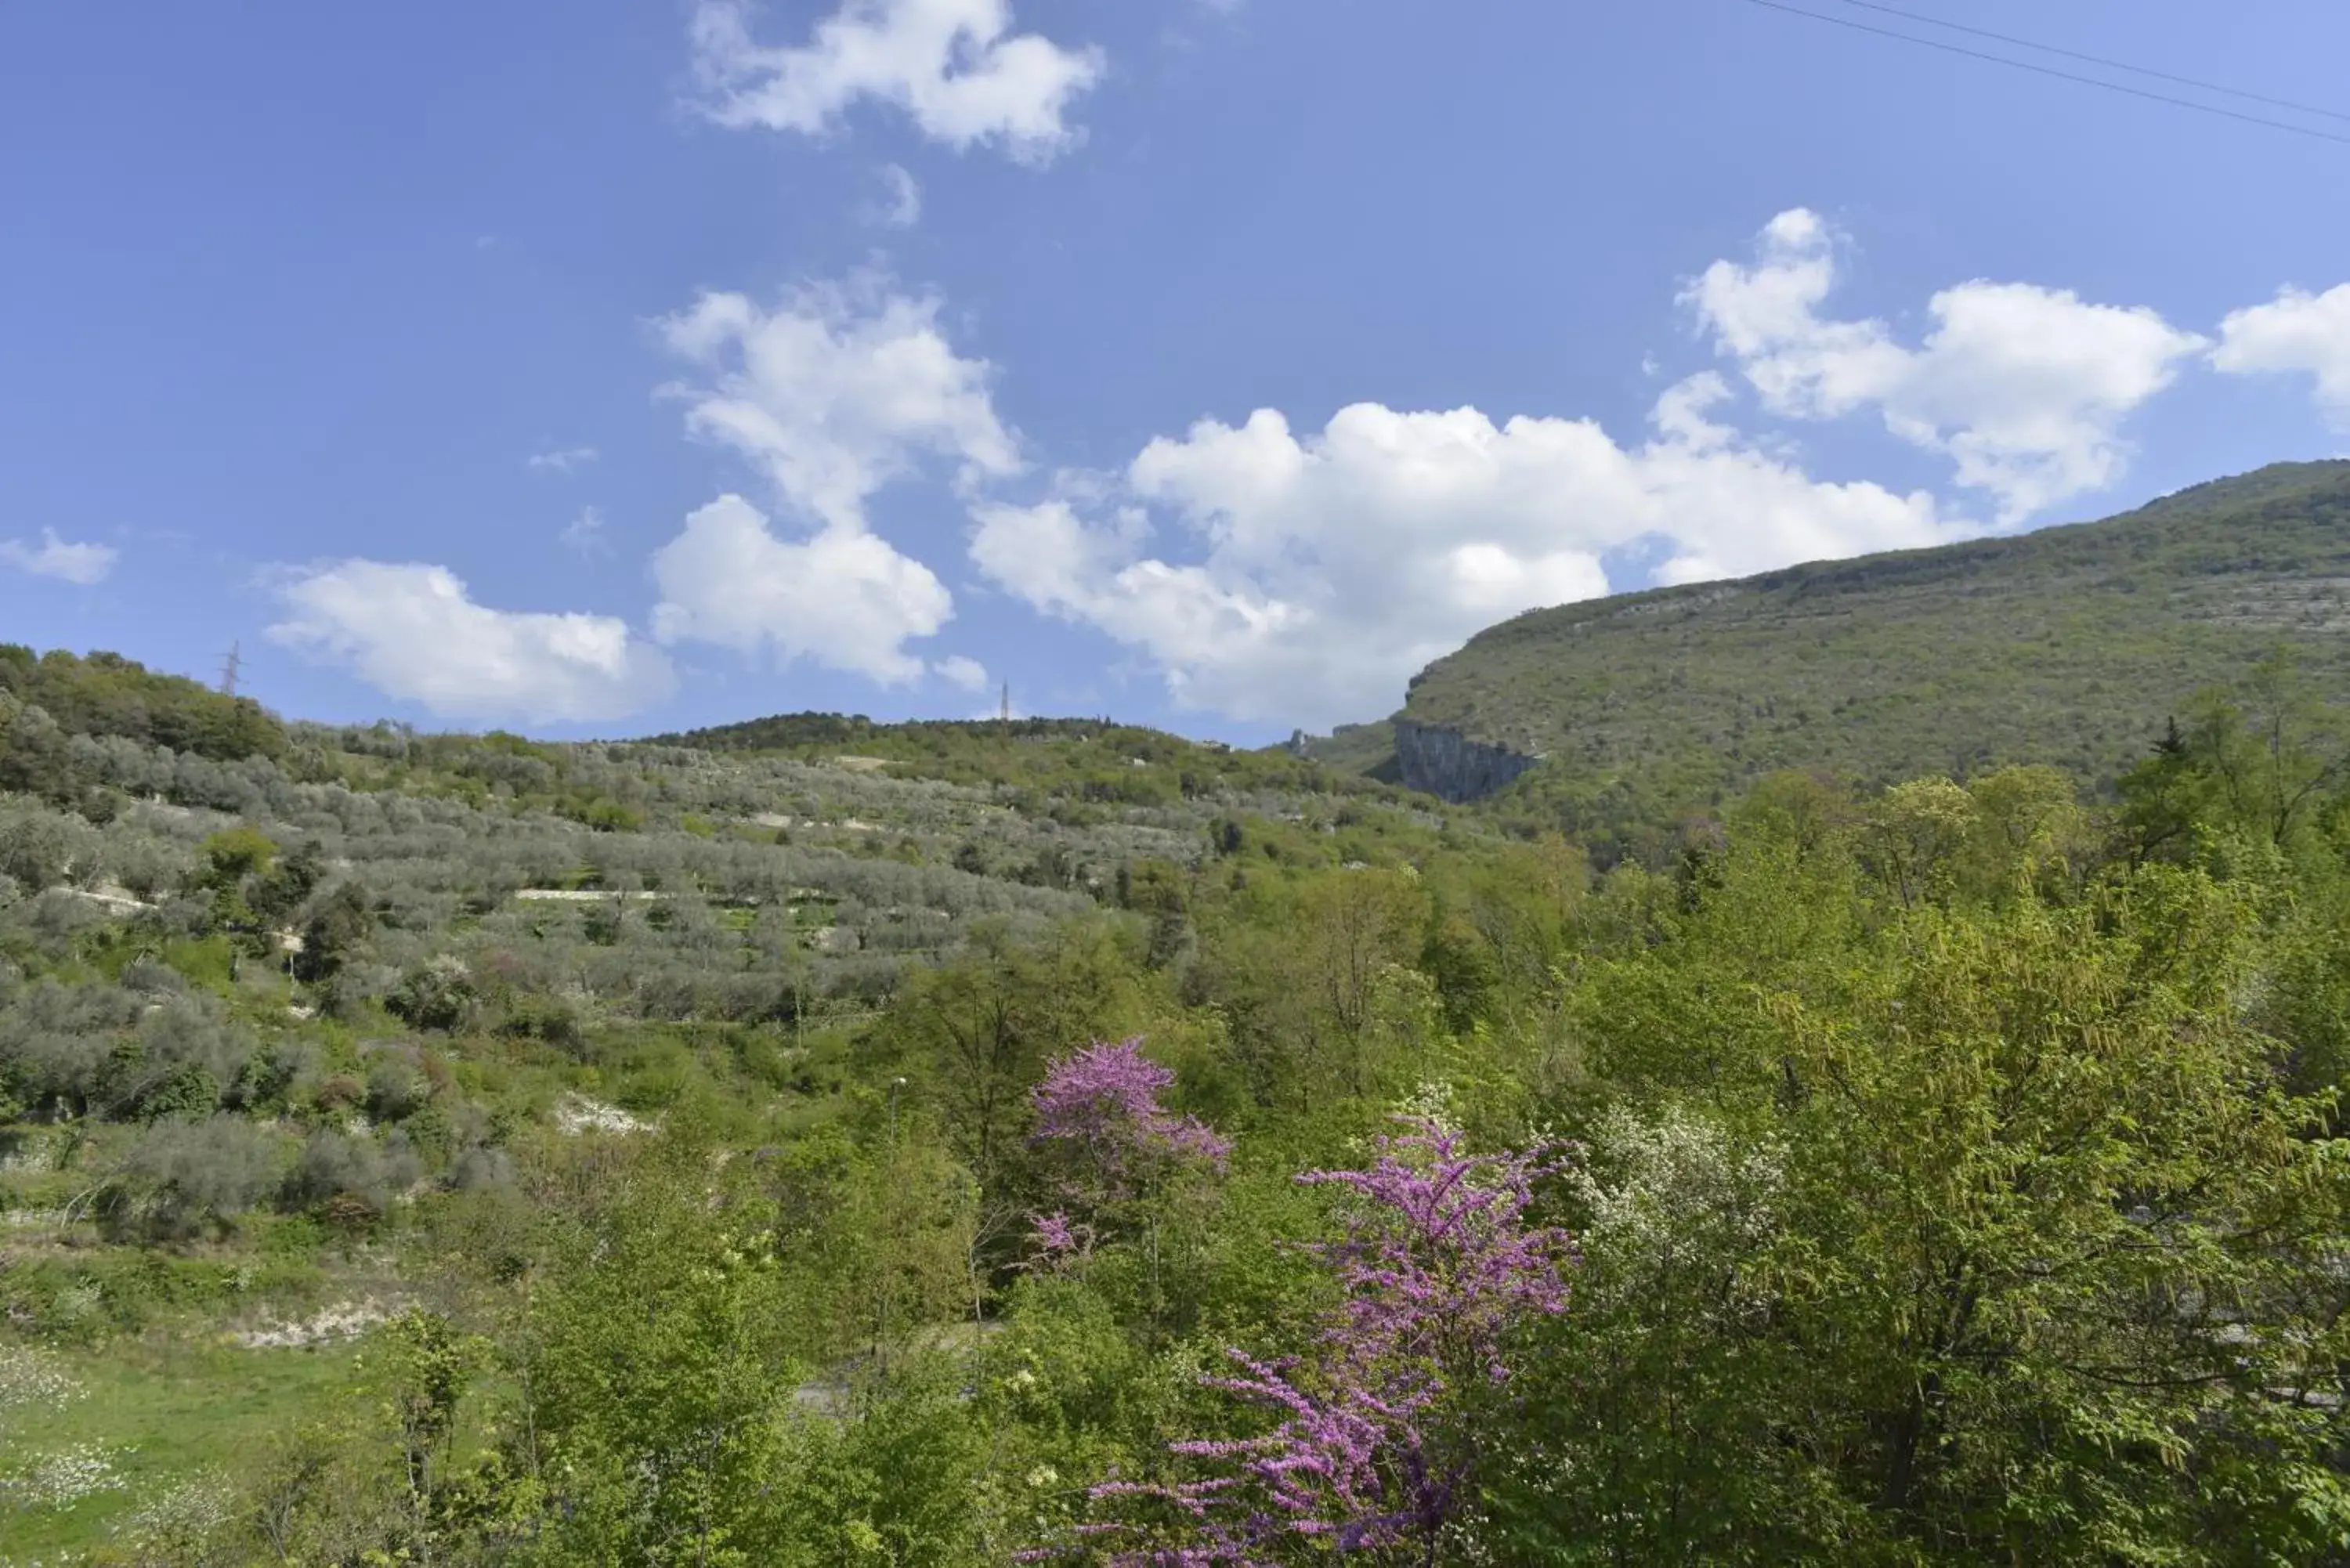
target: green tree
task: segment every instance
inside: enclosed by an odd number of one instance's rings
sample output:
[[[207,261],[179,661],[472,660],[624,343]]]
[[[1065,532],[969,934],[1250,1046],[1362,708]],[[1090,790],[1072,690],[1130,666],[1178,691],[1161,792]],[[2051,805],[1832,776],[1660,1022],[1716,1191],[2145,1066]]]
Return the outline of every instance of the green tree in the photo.
[[[993,1197],[1020,1162],[1027,1116],[1026,1092],[1041,1075],[1045,1058],[1075,1041],[1139,1033],[1148,1023],[1151,1002],[1139,966],[1110,927],[1095,921],[1063,926],[1041,945],[1024,944],[1002,930],[979,932],[975,954],[961,962],[912,977],[879,1030],[880,1060],[909,1069],[909,1093],[935,1102],[951,1151]]]
[[[292,961],[295,978],[307,984],[321,984],[334,978],[374,929],[376,917],[368,891],[357,882],[342,882],[317,905],[301,929],[301,943]]]
[[[1605,1542],[1575,1544],[1580,1521],[1656,1508],[1669,1480],[1675,1534],[1633,1559],[1836,1557],[1888,1562],[2286,1562],[2340,1549],[2349,1502],[2324,1459],[2342,1437],[2334,1396],[2345,1289],[2324,1261],[2344,1220],[2343,1167],[2319,1131],[2323,1104],[2294,1098],[2278,1084],[2279,1043],[2251,1026],[2238,1002],[2257,981],[2264,931],[2246,897],[2199,872],[2149,866],[2068,907],[2027,900],[1992,910],[1917,906],[1882,923],[1805,921],[1820,896],[1785,862],[1747,861],[1700,910],[1661,948],[1592,972],[1587,1008],[1599,1070],[1633,1097],[1690,1102],[1741,1159],[1777,1150],[1769,1233],[1720,1239],[1677,1288],[1650,1277],[1637,1321],[1672,1328],[1689,1419],[1665,1424],[1625,1397],[1536,1429],[1529,1449],[1576,1485],[1528,1488],[1512,1526],[1562,1562],[1606,1557]],[[1559,1345],[1559,1394],[1613,1382],[1606,1336]],[[1754,1310],[1710,1329],[1707,1313],[1757,1290]],[[1762,1512],[1773,1520],[1762,1549],[1731,1546]],[[1761,913],[1776,879],[1781,919]]]

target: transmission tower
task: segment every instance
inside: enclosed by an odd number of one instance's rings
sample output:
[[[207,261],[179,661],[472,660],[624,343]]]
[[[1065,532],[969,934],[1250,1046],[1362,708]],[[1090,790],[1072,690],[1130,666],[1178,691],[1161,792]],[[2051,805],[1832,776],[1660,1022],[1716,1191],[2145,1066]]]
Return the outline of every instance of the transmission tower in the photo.
[[[241,643],[234,643],[224,658],[220,689],[223,694],[233,698],[236,696],[241,670]]]

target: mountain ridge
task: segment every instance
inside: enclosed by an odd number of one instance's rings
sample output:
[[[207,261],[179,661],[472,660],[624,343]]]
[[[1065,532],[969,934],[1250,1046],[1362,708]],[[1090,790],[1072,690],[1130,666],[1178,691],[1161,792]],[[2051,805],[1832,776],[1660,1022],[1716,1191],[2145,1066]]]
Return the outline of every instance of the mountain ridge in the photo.
[[[1305,739],[1299,749],[1454,800],[1503,794],[1534,814],[1601,836],[1682,810],[1716,805],[1747,780],[1780,767],[1824,767],[1871,782],[2033,761],[2062,766],[2096,787],[2152,742],[2177,705],[2282,646],[2328,694],[2350,690],[2350,462],[2282,463],[2189,487],[2111,518],[1945,545],[1794,566],[1741,579],[1656,588],[1530,611],[1490,628],[1413,677],[1383,752],[1372,726],[1349,726],[1344,746]]]

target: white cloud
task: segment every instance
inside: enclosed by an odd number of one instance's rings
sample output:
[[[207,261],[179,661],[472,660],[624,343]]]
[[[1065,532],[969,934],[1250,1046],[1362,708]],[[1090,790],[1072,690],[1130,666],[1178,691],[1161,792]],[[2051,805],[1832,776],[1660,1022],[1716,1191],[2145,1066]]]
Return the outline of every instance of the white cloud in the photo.
[[[1838,280],[1837,238],[1816,214],[1799,209],[1782,213],[1762,231],[1755,265],[1716,261],[1683,296],[1773,413],[1823,420],[1873,407],[1896,436],[1953,459],[1958,482],[1994,495],[2002,523],[2015,523],[2045,507],[2109,485],[2122,474],[2130,451],[2118,431],[2130,414],[2173,382],[2179,364],[2206,345],[2147,308],[2089,305],[2071,292],[2027,285],[1974,281],[1940,291],[1927,305],[1933,325],[1918,348],[1904,347],[1882,320],[1831,320],[1819,310]]]
[[[770,649],[779,663],[804,657],[828,667],[890,682],[912,680],[923,674],[923,661],[905,649],[908,639],[932,635],[952,616],[951,597],[931,570],[859,527],[827,525],[805,542],[785,541],[770,531],[767,518],[741,496],[728,494],[692,513],[681,535],[653,555],[651,566],[662,597],[653,612],[653,633],[663,643],[690,639],[725,646],[751,657]]]
[[[989,674],[984,665],[966,656],[953,655],[936,661],[931,667],[934,673],[963,691],[976,692],[983,690],[989,685]]]
[[[674,675],[666,655],[635,637],[620,618],[586,614],[504,611],[475,604],[462,581],[443,566],[351,559],[292,574],[277,586],[288,618],[267,630],[272,639],[350,670],[390,697],[419,703],[435,714],[452,719],[584,722],[620,718],[659,700],[674,689]]]
[[[683,532],[653,558],[663,597],[653,621],[661,640],[698,639],[785,661],[802,658],[889,682],[918,679],[925,666],[904,644],[932,634],[952,616],[952,597],[931,571],[871,532],[866,504],[883,485],[916,471],[925,458],[952,462],[959,488],[1019,472],[1018,444],[993,410],[985,362],[959,357],[938,327],[936,301],[906,296],[869,279],[859,285],[804,289],[770,312],[739,294],[712,294],[660,325],[667,346],[704,371],[702,384],[671,389],[689,402],[688,428],[748,459],[813,530],[802,540],[776,535],[765,516],[740,496],[724,496],[691,514]]]
[[[922,206],[922,195],[920,184],[909,171],[899,165],[894,163],[884,166],[881,174],[888,196],[887,203],[878,211],[880,221],[894,227],[910,227],[919,222]]]
[[[71,543],[62,540],[54,529],[44,528],[42,543],[36,547],[14,539],[0,541],[0,560],[27,573],[85,587],[96,585],[109,576],[119,558],[119,550],[109,545],[87,543]]]
[[[700,0],[691,25],[696,74],[709,95],[703,109],[720,124],[815,135],[831,129],[856,101],[868,97],[899,108],[929,137],[961,149],[998,141],[1023,161],[1045,161],[1079,139],[1066,118],[1072,100],[1099,79],[1104,62],[1096,49],[1066,49],[1037,35],[1014,33],[1010,0],[847,0],[799,47],[770,47],[755,41],[745,0]]]
[[[688,428],[702,438],[731,447],[757,466],[787,501],[831,526],[862,526],[864,502],[884,484],[910,472],[925,454],[953,459],[966,481],[1018,471],[1017,444],[993,411],[988,389],[989,365],[958,356],[937,325],[938,302],[895,293],[878,281],[822,286],[799,290],[770,312],[739,293],[712,293],[659,325],[667,347],[707,373],[706,382],[671,389],[689,400]]]
[[[2350,433],[2350,284],[2344,284],[2317,296],[2287,287],[2272,302],[2231,312],[2222,322],[2220,344],[2211,356],[2214,367],[2228,373],[2301,372],[2314,375],[2318,401],[2336,429]]]
[[[597,507],[588,505],[559,534],[559,541],[565,547],[583,556],[608,555],[609,546],[606,535],[606,521]]]
[[[976,505],[971,555],[983,575],[1039,610],[1093,626],[1154,659],[1179,702],[1242,718],[1321,726],[1390,710],[1410,675],[1478,630],[1525,609],[1601,595],[1610,588],[1600,557],[1617,548],[1660,545],[1669,556],[1659,576],[1675,582],[1759,570],[1793,561],[1939,543],[1975,531],[1922,494],[1898,495],[1874,484],[1818,483],[1706,418],[1729,388],[1710,373],[1669,389],[1652,415],[1657,433],[1640,447],[1621,447],[1593,421],[1519,417],[1499,424],[1476,409],[1409,413],[1369,403],[1342,409],[1320,432],[1299,438],[1281,413],[1262,409],[1238,428],[1210,421],[1149,444],[1118,479],[1108,504],[1060,497],[1033,506]],[[1191,560],[1148,552],[1153,515],[1171,520]]]
[[[584,445],[570,448],[552,450],[534,454],[526,460],[526,466],[535,471],[567,473],[598,460],[600,454],[596,447]]]

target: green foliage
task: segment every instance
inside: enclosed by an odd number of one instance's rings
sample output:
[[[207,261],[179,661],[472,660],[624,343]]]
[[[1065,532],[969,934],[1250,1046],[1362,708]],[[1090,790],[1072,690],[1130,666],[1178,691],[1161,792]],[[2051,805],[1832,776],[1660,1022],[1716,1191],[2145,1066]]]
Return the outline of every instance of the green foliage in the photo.
[[[1246,752],[1103,720],[1042,719],[881,724],[861,716],[801,712],[654,739],[647,743],[718,752],[769,752],[952,782],[1013,784],[1053,801],[1094,805],[1158,805],[1238,790],[1341,793],[1393,800],[1401,793],[1289,751]]]
[[[0,693],[28,709],[36,707],[66,735],[110,735],[218,760],[232,761],[253,755],[279,758],[289,749],[284,728],[252,701],[225,697],[185,678],[155,673],[115,654],[98,652],[80,659],[61,650],[38,655],[26,647],[0,644]],[[5,781],[10,767],[37,764],[0,738],[0,787],[26,788],[26,784]]]
[[[1536,1219],[1578,1237],[1572,1309],[1444,1417],[1483,1484],[1434,1563],[2306,1563],[2350,1554],[2339,1097],[2350,1033],[2350,794],[2324,660],[2269,663],[2195,701],[2117,791],[2031,761],[1767,772],[1596,877],[1586,846],[1369,786],[1331,789],[1324,766],[1095,724],[904,726],[785,719],[684,744],[588,745],[296,725],[285,761],[163,753],[10,710],[106,795],[0,800],[0,1196],[11,1237],[0,1339],[107,1366],[122,1412],[180,1386],[148,1350],[359,1333],[360,1354],[270,1348],[244,1381],[201,1383],[235,1443],[200,1459],[144,1427],[76,1428],[75,1443],[158,1442],[171,1465],[26,1524],[0,1510],[0,1555],[182,1562],[1001,1563],[1095,1520],[1097,1483],[1181,1476],[1170,1443],[1247,1441],[1263,1425],[1207,1385],[1236,1345],[1308,1366],[1335,1286],[1309,1252],[1359,1216],[1298,1171],[1354,1166],[1399,1108],[1457,1127],[1479,1151],[1579,1139],[1583,1161],[1540,1189]],[[1034,1091],[1048,1060],[1138,1033],[1172,1077],[1162,1104],[1232,1138],[1229,1160],[1172,1179],[1111,1180],[1039,1132]]]
[[[2337,584],[2350,567],[2350,462],[2291,463],[2189,490],[2109,522],[1777,571],[1741,581],[1661,589],[1531,612],[1489,629],[1416,677],[1400,717],[1544,761],[1495,803],[1513,821],[1567,827],[1604,857],[1668,856],[1684,813],[1720,809],[1758,776],[1786,768],[1835,770],[1875,786],[1943,772],[1961,778],[2011,763],[2054,765],[2101,794],[2164,732],[2165,721],[2208,683],[2239,684],[2275,648],[2292,649],[2317,689],[2337,697],[2350,689]]]
[[[2335,1422],[2293,1393],[2330,1379],[2338,1286],[2321,1259],[2345,1218],[2338,1153],[2312,1136],[2325,1110],[2277,1084],[2278,1041],[2245,1025],[2235,1002],[2265,961],[2258,910],[2245,890],[2162,866],[2113,877],[2074,901],[1985,905],[1903,863],[1877,869],[1877,918],[1839,923],[1784,919],[1857,868],[1831,847],[1826,867],[1738,849],[1666,943],[1587,971],[1593,1065],[1624,1102],[1659,1108],[1601,1117],[1581,1209],[1589,1264],[1576,1323],[1561,1328],[1529,1402],[1544,1460],[1512,1484],[1500,1526],[1548,1560],[2303,1561],[2338,1540],[2341,1497],[2322,1476]],[[1938,789],[1898,809],[1933,825],[1940,865],[1961,854],[1944,831],[1967,799]],[[1774,927],[1748,912],[1774,895],[1783,916]]]
[[[441,955],[404,974],[394,990],[384,999],[389,1012],[418,1029],[447,1033],[462,1027],[472,1018],[479,994],[466,966],[452,955]]]
[[[292,971],[296,978],[308,984],[321,984],[332,981],[374,930],[377,917],[364,888],[355,882],[344,882],[338,887],[311,911],[300,932],[300,946],[294,958]]]

